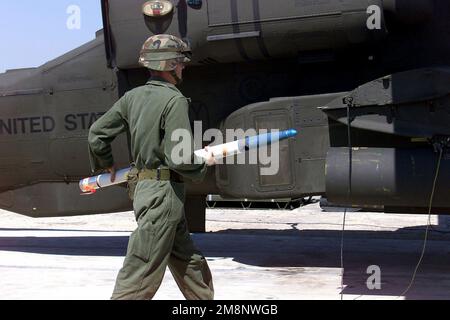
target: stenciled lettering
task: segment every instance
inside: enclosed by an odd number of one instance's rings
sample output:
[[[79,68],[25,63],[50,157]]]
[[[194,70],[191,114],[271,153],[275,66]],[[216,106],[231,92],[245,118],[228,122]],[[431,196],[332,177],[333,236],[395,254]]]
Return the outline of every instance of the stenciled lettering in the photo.
[[[69,131],[73,131],[77,129],[76,115],[70,114],[65,116],[65,129]]]
[[[93,124],[96,121],[105,113],[103,112],[98,112],[94,113],[86,113],[70,114],[66,115],[64,119],[65,125],[65,129],[69,131],[84,130],[88,130]]]
[[[0,135],[21,135],[32,134],[49,133],[54,131],[58,128],[71,132],[74,131],[84,131],[89,129],[105,112],[94,112],[90,113],[77,113],[64,115],[62,119],[55,120],[55,118],[51,116],[35,116],[0,119]]]
[[[34,116],[32,117],[25,117],[5,119],[0,119],[0,135],[17,135],[45,133],[50,132],[54,130],[56,126],[56,122],[53,117],[47,116]]]
[[[12,120],[10,119],[5,120],[1,119],[0,120],[0,134],[12,134]]]

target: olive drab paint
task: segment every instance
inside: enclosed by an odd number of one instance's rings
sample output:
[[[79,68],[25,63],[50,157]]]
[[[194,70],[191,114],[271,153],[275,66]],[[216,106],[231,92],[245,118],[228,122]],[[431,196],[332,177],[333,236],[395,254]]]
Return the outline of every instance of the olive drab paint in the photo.
[[[0,153],[0,208],[32,216],[59,216],[67,214],[102,213],[131,208],[125,190],[115,189],[96,194],[97,202],[77,198],[78,180],[90,173],[87,143],[88,128],[99,113],[105,112],[127,92],[146,84],[149,71],[138,62],[143,43],[149,36],[167,34],[181,39],[192,51],[180,89],[192,102],[185,101],[192,121],[202,121],[204,131],[212,128],[249,130],[294,128],[300,132],[298,138],[280,143],[280,169],[278,174],[268,177],[260,176],[258,165],[220,165],[200,184],[189,184],[187,197],[191,199],[209,194],[241,198],[269,199],[329,195],[344,203],[339,193],[346,189],[346,179],[342,178],[348,167],[348,158],[338,149],[348,147],[347,107],[350,111],[353,147],[370,149],[354,155],[380,159],[386,180],[379,182],[376,165],[359,168],[367,177],[354,205],[383,207],[388,212],[426,212],[427,203],[417,200],[428,198],[429,188],[412,185],[416,178],[404,162],[408,155],[424,164],[435,164],[435,153],[429,139],[448,136],[450,83],[450,1],[444,0],[391,1],[373,0],[286,1],[282,6],[274,0],[194,0],[170,1],[174,8],[158,19],[144,13],[142,0],[112,1],[102,0],[103,27],[94,40],[37,68],[12,70],[0,75],[0,147],[8,152]],[[125,135],[115,141],[114,158],[120,167],[129,167],[133,146]],[[399,188],[388,192],[410,196],[391,197],[380,191],[387,182],[396,181]],[[449,172],[442,169],[440,190],[448,190]],[[448,197],[437,193],[435,201],[445,209],[450,207]],[[395,167],[404,168],[400,181],[395,180]],[[429,169],[423,172],[427,187],[432,179]],[[404,149],[405,159],[391,156]],[[149,1],[156,8],[165,1]],[[442,165],[445,169],[449,158],[444,156]],[[419,208],[410,208],[409,203],[420,204]],[[29,202],[13,201],[25,197]],[[372,148],[384,153],[375,155]],[[55,196],[65,201],[54,202]]]

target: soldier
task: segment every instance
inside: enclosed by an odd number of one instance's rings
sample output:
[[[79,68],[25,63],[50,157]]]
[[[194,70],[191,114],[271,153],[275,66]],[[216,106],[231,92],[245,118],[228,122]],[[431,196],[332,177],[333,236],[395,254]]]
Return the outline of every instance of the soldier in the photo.
[[[195,247],[188,231],[184,213],[185,186],[182,180],[187,179],[195,181],[203,180],[207,166],[216,163],[211,156],[204,164],[195,164],[192,157],[192,163],[180,163],[172,159],[171,153],[177,142],[171,140],[172,132],[177,129],[187,130],[193,143],[192,134],[188,114],[188,101],[175,86],[181,82],[184,64],[190,61],[190,50],[186,43],[171,35],[156,35],[151,37],[144,43],[140,56],[139,63],[150,70],[151,77],[147,84],[129,91],[102,117],[91,128],[89,134],[89,145],[91,164],[94,171],[105,169],[112,173],[112,180],[115,180],[115,169],[112,154],[111,143],[118,134],[130,130],[132,155],[138,170],[138,182],[135,189],[133,205],[138,227],[130,237],[126,256],[123,266],[118,275],[112,299],[152,299],[161,284],[167,265],[172,273],[179,287],[186,299],[213,299],[214,293],[211,273],[205,258]]]

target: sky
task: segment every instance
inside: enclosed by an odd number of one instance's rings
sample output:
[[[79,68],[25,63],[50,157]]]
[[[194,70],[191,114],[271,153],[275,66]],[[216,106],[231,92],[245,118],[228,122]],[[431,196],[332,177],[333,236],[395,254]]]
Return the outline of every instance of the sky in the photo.
[[[95,38],[95,32],[102,28],[102,21],[100,0],[0,0],[0,74],[10,69],[37,67]]]

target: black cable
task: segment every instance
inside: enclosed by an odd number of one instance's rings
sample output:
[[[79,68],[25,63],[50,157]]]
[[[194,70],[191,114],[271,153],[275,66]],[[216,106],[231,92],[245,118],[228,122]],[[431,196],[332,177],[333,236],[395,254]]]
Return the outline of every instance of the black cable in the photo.
[[[345,229],[346,217],[347,209],[345,209],[344,212],[342,228],[341,239],[341,253],[340,251],[341,263],[341,300],[343,300],[343,298],[344,292],[343,294],[344,288],[344,256],[343,258],[344,251],[343,253],[344,247],[344,237]]]
[[[348,198],[346,202],[351,203],[352,187],[352,151],[351,128],[351,123],[350,110],[351,100],[347,100],[347,130],[348,140],[349,162],[349,170],[348,193]],[[344,288],[344,239],[346,219],[347,211],[347,207],[345,207],[344,211],[342,227],[341,238],[341,249],[340,256],[341,262],[340,260],[341,266],[341,300],[343,300],[344,292],[343,294]]]
[[[428,218],[428,224],[426,229],[425,234],[424,242],[421,255],[419,260],[417,264],[410,282],[408,286],[404,292],[398,297],[405,296],[409,291],[414,283],[418,270],[422,262],[426,249],[429,231],[431,227],[431,218],[432,204],[434,197],[437,182],[439,175],[442,157],[443,155],[443,149],[445,148],[440,148],[440,152],[436,170],[436,173],[434,178],[432,190],[429,203]]]

